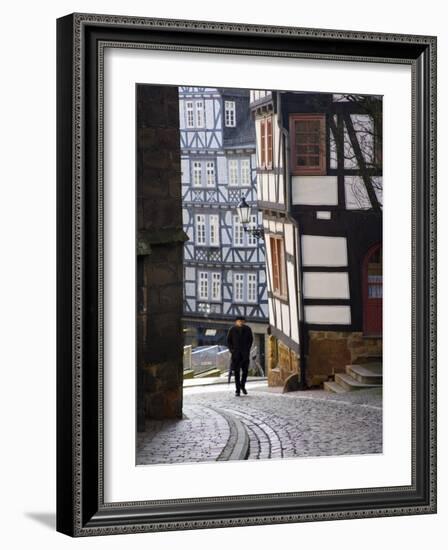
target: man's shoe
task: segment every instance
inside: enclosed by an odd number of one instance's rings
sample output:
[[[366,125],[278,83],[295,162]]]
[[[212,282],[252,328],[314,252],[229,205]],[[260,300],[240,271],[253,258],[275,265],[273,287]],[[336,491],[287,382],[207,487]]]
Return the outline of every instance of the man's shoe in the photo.
[[[238,397],[240,396],[240,391],[235,391],[235,396],[239,396]]]
[[[242,388],[242,391],[244,395],[247,395],[248,392],[247,391],[245,388]]]

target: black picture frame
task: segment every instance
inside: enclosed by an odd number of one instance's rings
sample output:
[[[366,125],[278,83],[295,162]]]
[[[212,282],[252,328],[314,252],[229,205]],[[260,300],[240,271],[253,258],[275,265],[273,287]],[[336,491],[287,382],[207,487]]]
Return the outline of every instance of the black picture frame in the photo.
[[[431,513],[436,513],[436,37],[191,21],[154,19],[108,15],[72,14],[57,20],[57,291],[58,295],[57,318],[57,530],[71,536],[85,536],[181,529],[189,529]],[[412,349],[412,465],[412,485],[405,486],[298,493],[226,496],[159,501],[104,503],[102,472],[102,405],[103,401],[102,324],[102,263],[103,257],[101,164],[102,160],[101,107],[102,49],[107,42],[136,49],[142,43],[182,50],[276,56],[386,63],[404,63],[412,66],[413,190],[413,236],[412,281],[413,296]]]

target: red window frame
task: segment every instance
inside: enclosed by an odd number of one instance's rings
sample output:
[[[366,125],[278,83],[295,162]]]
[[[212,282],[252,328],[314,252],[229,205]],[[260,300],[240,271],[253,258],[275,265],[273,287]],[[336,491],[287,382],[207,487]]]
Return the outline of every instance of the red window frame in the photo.
[[[262,169],[272,169],[273,165],[273,132],[272,115],[262,119],[260,122],[260,164]]]
[[[269,116],[266,121],[266,168],[271,169],[273,165],[273,144],[272,121],[272,116]]]
[[[260,149],[261,149],[260,153],[261,167],[264,168],[266,164],[266,119],[262,119],[260,122]]]
[[[271,235],[270,238],[271,258],[272,276],[272,288],[273,294],[284,299],[287,298],[287,292],[286,269],[285,261],[284,242],[283,237]]]
[[[295,114],[290,116],[290,130],[291,152],[290,158],[291,162],[291,171],[293,175],[324,175],[326,172],[326,122],[324,114]],[[309,121],[317,121],[320,123],[319,130],[319,138],[318,142],[319,150],[318,155],[312,154],[307,152],[302,156],[318,156],[318,164],[310,166],[299,165],[297,161],[297,148],[300,146],[305,147],[315,145],[317,144],[300,144],[297,142],[296,129],[296,122],[305,122]]]

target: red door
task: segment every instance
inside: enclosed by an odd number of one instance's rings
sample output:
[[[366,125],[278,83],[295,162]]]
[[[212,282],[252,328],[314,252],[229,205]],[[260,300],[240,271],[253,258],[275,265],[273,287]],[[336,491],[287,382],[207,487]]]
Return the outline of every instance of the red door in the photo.
[[[369,249],[364,259],[363,266],[364,327],[364,333],[367,335],[382,335],[382,248],[381,244],[377,244]]]

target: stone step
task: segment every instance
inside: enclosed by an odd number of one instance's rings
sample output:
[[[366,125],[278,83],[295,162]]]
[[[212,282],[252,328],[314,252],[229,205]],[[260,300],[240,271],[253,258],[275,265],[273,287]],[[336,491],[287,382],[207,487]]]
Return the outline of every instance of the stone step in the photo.
[[[360,382],[355,379],[351,376],[347,374],[341,373],[335,374],[335,382],[344,388],[348,391],[352,391],[362,389],[367,389],[372,388],[381,387],[381,384],[368,384]]]
[[[329,381],[325,381],[323,385],[325,391],[331,392],[334,393],[345,393],[348,391],[347,390],[335,382]]]
[[[195,378],[200,378],[217,377],[221,376],[221,371],[218,369],[215,368],[210,370],[202,372],[196,375],[195,374]]]
[[[183,378],[186,379],[192,379],[194,376],[194,370],[192,369],[187,369],[183,371]]]
[[[378,385],[382,384],[382,366],[378,364],[370,363],[359,365],[356,364],[352,365],[346,365],[346,373],[359,382],[366,384],[374,384]]]
[[[358,356],[356,360],[356,364],[362,364],[375,362],[373,363],[382,363],[382,354],[378,354],[370,353],[367,352]]]

